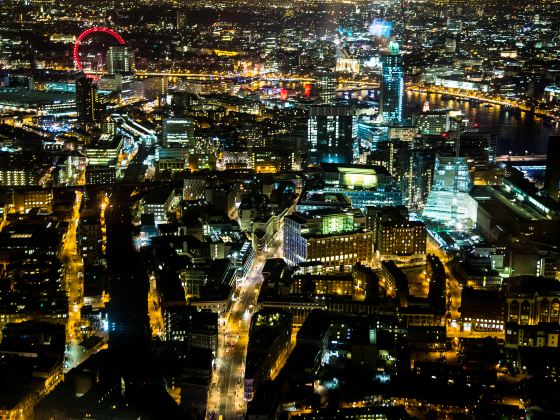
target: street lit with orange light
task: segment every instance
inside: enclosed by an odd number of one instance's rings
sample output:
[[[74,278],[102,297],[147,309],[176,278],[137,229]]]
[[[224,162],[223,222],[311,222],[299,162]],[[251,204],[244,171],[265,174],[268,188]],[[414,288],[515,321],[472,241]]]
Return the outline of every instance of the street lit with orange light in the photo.
[[[81,310],[83,303],[83,265],[77,244],[77,231],[80,218],[80,209],[83,196],[82,192],[76,191],[76,197],[74,205],[68,225],[68,229],[60,255],[65,267],[65,285],[68,296],[68,301],[69,307],[67,325],[67,341],[66,368],[69,369],[79,364],[83,359],[84,355],[79,346],[82,338],[80,329],[81,323]]]
[[[150,275],[149,282],[150,286],[148,296],[148,314],[150,322],[150,328],[152,333],[152,337],[156,337],[163,338],[164,330],[164,324],[156,287],[156,279],[154,275]]]
[[[292,420],[479,418],[553,418],[560,409],[560,158],[560,1],[308,1],[264,2],[168,1],[71,2],[0,0],[0,383],[0,420],[77,418],[100,419]]]
[[[221,415],[225,419],[241,418],[246,408],[246,402],[244,398],[244,381],[245,363],[251,318],[256,309],[258,296],[263,279],[262,272],[267,257],[275,256],[282,244],[278,241],[268,249],[267,254],[257,254],[254,258],[253,265],[246,279],[237,287],[233,304],[229,312],[224,315],[220,325],[218,353],[216,360],[216,367],[212,380],[208,401],[207,418],[213,418]]]

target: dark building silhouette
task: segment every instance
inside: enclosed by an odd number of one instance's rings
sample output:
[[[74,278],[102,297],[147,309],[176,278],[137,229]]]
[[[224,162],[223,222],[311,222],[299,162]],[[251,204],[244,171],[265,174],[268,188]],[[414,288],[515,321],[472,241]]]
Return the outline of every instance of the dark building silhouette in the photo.
[[[545,173],[544,188],[547,194],[554,199],[558,200],[559,196],[560,186],[560,136],[551,136],[549,139],[547,154],[546,171]]]
[[[97,87],[93,80],[85,76],[82,76],[76,80],[76,106],[79,124],[83,127],[95,122],[98,116],[98,98]]]
[[[114,193],[115,203],[106,217],[107,225],[107,257],[109,280],[110,301],[107,306],[109,318],[109,344],[110,350],[123,354],[140,349],[148,344],[150,336],[147,300],[149,285],[142,262],[142,257],[132,248],[131,224],[129,190],[123,189]]]

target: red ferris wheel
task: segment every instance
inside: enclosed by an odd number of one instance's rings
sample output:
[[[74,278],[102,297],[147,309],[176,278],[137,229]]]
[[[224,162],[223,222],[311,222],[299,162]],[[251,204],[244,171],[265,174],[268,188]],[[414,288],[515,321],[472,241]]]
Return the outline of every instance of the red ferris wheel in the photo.
[[[79,53],[79,49],[81,44],[84,39],[95,33],[103,33],[107,34],[111,36],[121,45],[125,45],[125,41],[118,33],[111,29],[106,27],[94,27],[86,30],[81,33],[76,40],[73,50],[73,56],[75,67],[83,72],[87,77],[95,79],[99,78],[98,76],[91,73],[86,72],[80,60]]]

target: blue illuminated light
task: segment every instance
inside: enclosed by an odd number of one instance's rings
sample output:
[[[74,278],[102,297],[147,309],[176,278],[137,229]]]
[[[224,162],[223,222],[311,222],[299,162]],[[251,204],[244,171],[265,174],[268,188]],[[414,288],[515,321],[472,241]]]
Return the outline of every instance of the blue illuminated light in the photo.
[[[391,22],[387,22],[383,20],[375,19],[370,25],[368,30],[369,34],[376,37],[385,38],[389,38],[392,33],[393,25]]]

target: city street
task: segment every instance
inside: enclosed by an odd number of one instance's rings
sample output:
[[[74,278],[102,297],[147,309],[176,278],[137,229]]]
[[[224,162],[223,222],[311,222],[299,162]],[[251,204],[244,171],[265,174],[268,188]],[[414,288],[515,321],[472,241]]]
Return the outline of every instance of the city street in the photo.
[[[76,191],[76,198],[69,223],[65,241],[62,248],[60,255],[65,267],[65,285],[68,296],[68,303],[69,307],[67,325],[67,344],[65,368],[70,369],[76,366],[86,358],[86,354],[82,350],[79,345],[81,341],[80,325],[81,317],[80,311],[83,304],[83,268],[82,261],[77,248],[77,230],[80,217],[80,208],[83,197],[82,192]]]
[[[207,414],[207,419],[216,418],[231,419],[242,418],[245,411],[244,388],[244,380],[245,362],[251,318],[257,303],[258,293],[263,281],[262,272],[266,259],[277,254],[281,246],[281,241],[277,241],[273,247],[269,248],[265,255],[256,255],[250,272],[246,279],[237,288],[235,293],[236,299],[225,321],[225,325],[220,327],[219,344],[216,367],[209,395]]]
[[[560,321],[560,130],[560,1],[432,1],[243,3],[130,1],[81,3],[9,0],[2,2],[0,37],[0,419],[116,418],[221,420],[375,418],[551,418],[560,412]]]
[[[465,331],[460,331],[460,314],[462,287],[447,265],[449,258],[438,246],[431,236],[428,235],[427,242],[427,252],[435,255],[444,263],[447,280],[446,292],[448,301],[448,311],[450,314],[451,325],[447,325],[447,336],[451,338],[483,338],[487,337],[504,338],[504,331],[497,332]]]
[[[447,281],[447,298],[451,300],[447,310],[451,313],[451,319],[458,321],[460,317],[459,309],[461,302],[461,295],[462,287],[459,282],[451,272],[448,267],[447,264],[449,260],[449,256],[443,252],[430,235],[427,235],[427,253],[436,255],[445,266]]]

